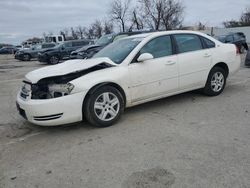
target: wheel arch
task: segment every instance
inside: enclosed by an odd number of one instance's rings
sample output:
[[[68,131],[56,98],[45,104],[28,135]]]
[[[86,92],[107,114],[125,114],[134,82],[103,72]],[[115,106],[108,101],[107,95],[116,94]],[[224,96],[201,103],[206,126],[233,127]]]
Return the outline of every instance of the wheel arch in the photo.
[[[124,100],[124,106],[126,106],[127,98],[126,94],[124,90],[119,84],[112,82],[102,82],[104,83],[100,83],[95,85],[90,89],[89,90],[86,95],[83,102],[83,106],[84,106],[88,97],[92,94],[98,89],[101,87],[106,86],[111,86],[115,88],[121,93]]]
[[[223,62],[220,62],[216,64],[212,67],[211,71],[214,67],[219,67],[223,69],[224,71],[225,69],[226,75],[227,78],[229,74],[229,68],[227,64]]]

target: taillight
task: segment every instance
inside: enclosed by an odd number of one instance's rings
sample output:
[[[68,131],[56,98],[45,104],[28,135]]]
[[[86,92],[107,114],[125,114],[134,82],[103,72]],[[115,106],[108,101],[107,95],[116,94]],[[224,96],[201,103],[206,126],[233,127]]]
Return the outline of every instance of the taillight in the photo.
[[[238,46],[236,45],[235,44],[236,50],[236,54],[239,55],[240,54],[240,50]]]

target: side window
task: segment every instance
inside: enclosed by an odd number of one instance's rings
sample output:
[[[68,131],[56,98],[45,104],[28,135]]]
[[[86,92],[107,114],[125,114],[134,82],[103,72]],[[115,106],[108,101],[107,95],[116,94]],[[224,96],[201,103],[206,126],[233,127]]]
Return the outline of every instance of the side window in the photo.
[[[80,46],[83,46],[88,44],[88,42],[86,41],[82,41]]]
[[[72,43],[73,47],[83,46],[85,43],[84,41],[76,41]]]
[[[173,54],[172,45],[172,44],[170,36],[162,36],[154,39],[149,42],[141,49],[140,54],[144,53],[148,53],[152,54],[154,58],[158,58],[171,55]]]
[[[226,43],[230,43],[234,41],[233,35],[228,35],[226,38]]]
[[[202,39],[207,49],[208,48],[215,48],[215,46],[216,46],[214,42],[204,37],[202,37]]]
[[[187,34],[177,34],[179,35],[174,35],[178,47],[179,53],[183,53],[187,52],[200,50],[203,49],[202,44],[200,39],[197,35]]]
[[[62,42],[60,41],[62,41],[62,37],[60,35],[58,38],[58,41]]]
[[[70,42],[66,42],[68,43],[64,43],[64,45],[67,49],[68,48],[72,47],[72,43]]]

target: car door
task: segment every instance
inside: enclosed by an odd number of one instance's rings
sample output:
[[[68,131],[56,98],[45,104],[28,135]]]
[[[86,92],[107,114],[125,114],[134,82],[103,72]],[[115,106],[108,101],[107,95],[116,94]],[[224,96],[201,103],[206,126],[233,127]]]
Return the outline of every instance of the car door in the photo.
[[[62,53],[63,60],[64,59],[68,59],[70,57],[70,53],[71,53],[73,47],[72,46],[72,42],[66,42],[64,45],[64,47],[61,53]]]
[[[145,53],[149,53],[153,55],[153,59],[142,62],[138,62],[135,60],[129,65],[130,83],[130,88],[132,99],[132,103],[138,102],[152,98],[156,98],[167,94],[176,91],[178,88],[178,71],[177,56],[173,53],[172,41],[170,36],[161,36],[156,38],[155,38],[150,41],[141,49],[139,53],[136,57],[137,57],[141,54]]]
[[[206,82],[208,73],[211,66],[212,61],[211,57],[212,55],[209,49],[205,48],[202,43],[201,39],[198,35],[192,34],[176,34],[174,36],[177,47],[178,54],[179,76],[179,84],[180,90],[191,89],[197,87],[202,87]]]

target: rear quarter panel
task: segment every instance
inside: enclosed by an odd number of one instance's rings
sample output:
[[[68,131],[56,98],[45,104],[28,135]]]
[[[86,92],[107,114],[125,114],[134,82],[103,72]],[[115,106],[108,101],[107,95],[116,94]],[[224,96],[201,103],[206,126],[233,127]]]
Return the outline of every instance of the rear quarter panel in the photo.
[[[241,60],[240,54],[238,54],[237,55],[236,50],[237,52],[236,47],[234,44],[226,44],[220,43],[222,44],[217,44],[217,47],[212,51],[213,55],[213,66],[217,64],[218,63],[225,63],[228,65],[229,71],[229,75],[236,73],[239,69],[240,68]]]

